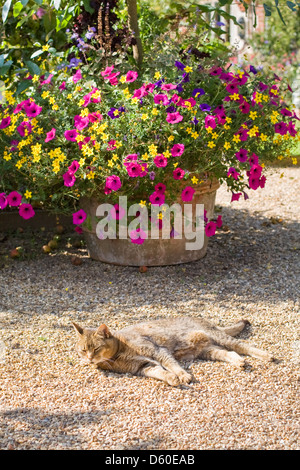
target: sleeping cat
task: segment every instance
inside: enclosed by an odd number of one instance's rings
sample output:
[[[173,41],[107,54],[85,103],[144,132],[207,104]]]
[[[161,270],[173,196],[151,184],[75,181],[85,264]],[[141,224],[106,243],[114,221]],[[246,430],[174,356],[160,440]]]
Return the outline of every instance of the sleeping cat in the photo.
[[[72,322],[78,336],[78,341],[76,347],[79,356],[87,362],[93,364],[101,369],[119,373],[128,373],[150,377],[163,381],[173,386],[190,383],[193,377],[182,368],[178,361],[192,361],[197,358],[202,359],[226,361],[236,366],[244,367],[245,363],[244,359],[239,354],[249,355],[262,360],[272,361],[273,357],[267,352],[248,345],[242,341],[232,338],[240,333],[249,322],[243,319],[232,326],[226,327],[215,326],[205,319],[188,317],[178,317],[162,319],[140,323],[116,331],[110,330],[104,323],[95,329],[83,328]]]

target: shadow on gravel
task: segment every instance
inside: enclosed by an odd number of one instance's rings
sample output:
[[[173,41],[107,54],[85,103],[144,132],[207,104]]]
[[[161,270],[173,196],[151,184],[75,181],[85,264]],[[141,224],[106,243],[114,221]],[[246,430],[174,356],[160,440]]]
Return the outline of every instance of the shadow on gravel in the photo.
[[[33,310],[43,314],[43,306],[47,304],[47,311],[54,314],[53,320],[63,311],[74,310],[78,312],[83,320],[88,313],[110,305],[112,315],[145,305],[162,306],[170,306],[175,303],[182,305],[193,299],[200,303],[213,303],[231,300],[233,295],[242,302],[252,303],[259,297],[271,303],[288,300],[299,301],[300,237],[300,223],[280,219],[224,206],[221,210],[225,224],[210,241],[207,256],[201,260],[188,264],[166,267],[151,267],[144,273],[139,272],[138,268],[109,265],[89,259],[86,249],[82,247],[76,251],[83,261],[81,265],[72,265],[70,255],[61,244],[53,255],[41,254],[35,259],[10,259],[0,266],[0,276],[9,281],[13,275],[17,295],[8,297],[1,308],[28,313],[18,298],[18,280],[22,285],[22,293],[26,292],[30,299],[30,314]],[[0,254],[4,252],[12,245],[11,236],[0,242]],[[5,279],[0,288],[5,294]],[[141,314],[137,312],[137,319],[141,320]],[[59,302],[56,300],[59,291]],[[53,291],[57,294],[52,298]]]

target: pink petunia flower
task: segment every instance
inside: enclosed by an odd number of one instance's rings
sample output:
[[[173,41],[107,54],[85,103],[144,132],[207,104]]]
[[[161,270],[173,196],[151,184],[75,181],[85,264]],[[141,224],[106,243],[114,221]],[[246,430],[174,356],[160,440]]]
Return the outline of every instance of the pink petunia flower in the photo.
[[[260,177],[262,172],[262,166],[261,166],[257,164],[255,165],[253,165],[250,170],[249,174],[256,177]]]
[[[231,202],[236,201],[238,201],[240,197],[242,194],[241,192],[237,193],[233,193],[232,191],[232,195]]]
[[[74,184],[76,180],[75,176],[73,175],[75,174],[70,171],[68,171],[63,175],[64,185],[68,187],[72,187]]]
[[[64,90],[66,87],[66,82],[65,81],[63,82],[62,83],[59,87],[60,90]]]
[[[205,118],[205,128],[211,127],[213,130],[216,126],[216,120],[215,116],[207,115]]]
[[[126,163],[126,168],[129,176],[132,177],[137,177],[141,176],[142,170],[141,164],[132,162],[127,164]]]
[[[265,186],[266,178],[263,174],[263,176],[261,176],[259,184],[261,188],[264,188]]]
[[[157,193],[164,194],[166,189],[166,185],[163,184],[163,183],[159,183],[155,185],[155,190]]]
[[[105,77],[111,74],[111,73],[114,69],[114,65],[113,65],[109,67],[108,68],[107,66],[105,70],[101,72],[101,76],[104,77]]]
[[[291,120],[288,124],[288,131],[292,137],[295,137],[297,134],[297,130],[295,129],[295,125]]]
[[[81,209],[75,213],[73,213],[73,224],[76,225],[80,225],[86,220],[87,216],[86,212],[82,209]]]
[[[91,112],[93,113],[88,114],[89,121],[93,123],[99,121],[101,121],[103,119],[103,115],[101,113],[95,112]]]
[[[132,243],[137,244],[143,244],[147,237],[146,233],[141,229],[139,228],[130,232],[130,238]]]
[[[106,77],[105,78],[109,80],[109,81],[112,86],[116,86],[118,83],[118,81],[117,76],[121,73],[119,72],[115,72]]]
[[[278,134],[283,135],[287,134],[288,130],[288,127],[286,123],[282,121],[277,123],[274,125],[275,131],[275,133],[280,133]]]
[[[175,113],[168,113],[167,116],[166,121],[171,124],[175,124],[181,122],[183,120],[183,116],[178,112],[173,112]]]
[[[240,174],[238,173],[234,167],[230,167],[227,173],[227,177],[232,177],[236,180],[237,180]]]
[[[0,124],[0,129],[3,129],[7,127],[11,124],[11,120],[10,116],[3,118]]]
[[[126,75],[126,82],[131,82],[135,81],[138,77],[138,72],[134,71],[128,71]]]
[[[12,207],[18,207],[21,203],[22,198],[21,194],[20,194],[16,191],[12,191],[7,197],[7,203]]]
[[[81,228],[82,227],[76,226],[74,230],[79,234],[82,234],[83,233],[83,229]]]
[[[121,181],[118,175],[112,175],[106,178],[106,187],[114,191],[116,191],[120,189],[122,185]]]
[[[80,131],[87,127],[88,126],[90,121],[88,117],[88,116],[83,117],[79,115],[75,115],[74,118],[74,124],[76,128]]]
[[[171,84],[167,84],[165,83],[161,85],[161,89],[165,91],[169,91],[177,88],[177,85]]]
[[[121,220],[124,216],[126,213],[125,209],[118,204],[115,204],[111,210],[110,213],[111,217],[115,220]]]
[[[205,227],[205,233],[207,237],[210,237],[215,235],[216,230],[217,226],[215,222],[211,221],[207,223]]]
[[[134,92],[132,97],[135,98],[141,99],[143,97],[149,94],[148,93],[146,90],[146,87],[144,85],[138,89],[134,90]]]
[[[75,174],[73,173],[77,172],[80,166],[78,161],[76,160],[74,160],[70,166],[68,168],[69,172]]]
[[[236,158],[241,162],[243,162],[247,161],[247,156],[248,152],[247,150],[242,148],[243,149],[241,149],[237,152],[235,154]]]
[[[254,175],[250,175],[249,178],[249,187],[254,190],[258,189],[258,188],[260,185],[260,178]]]
[[[160,168],[161,167],[166,167],[168,162],[167,158],[165,157],[161,154],[159,154],[153,160],[155,165]]]
[[[222,227],[223,223],[222,219],[222,215],[218,215],[216,223],[217,228],[218,228]]]
[[[81,71],[79,68],[74,75],[73,74],[72,80],[75,84],[83,78],[81,72]]]
[[[64,132],[64,135],[67,140],[70,141],[76,142],[76,138],[78,134],[77,130],[75,129],[71,129],[73,130],[68,130]]]
[[[185,171],[179,167],[174,170],[173,171],[173,178],[176,180],[184,179],[183,178],[185,174]]]
[[[185,146],[183,145],[185,144],[175,144],[170,150],[170,152],[173,157],[177,157],[182,155],[184,151]]]
[[[0,193],[0,209],[3,210],[8,204],[7,198],[5,193]]]
[[[17,130],[21,137],[24,137],[27,130],[27,134],[30,135],[32,131],[32,126],[30,122],[28,121],[23,121],[17,128]]]
[[[250,166],[257,165],[259,160],[258,154],[257,156],[254,152],[249,158],[248,161],[250,165]]]
[[[22,218],[26,220],[31,218],[34,217],[35,213],[35,212],[31,204],[27,203],[24,203],[20,205],[19,210],[19,214]]]
[[[155,104],[159,104],[168,105],[169,103],[169,99],[167,95],[163,94],[155,94],[153,98]]]
[[[159,192],[155,191],[149,197],[149,201],[150,201],[152,205],[157,205],[159,206],[164,204],[165,200],[165,195]]]
[[[185,202],[190,202],[193,198],[194,192],[195,194],[195,189],[189,186],[187,186],[187,187],[183,189],[181,196],[182,201]]]
[[[248,102],[244,101],[239,107],[239,109],[240,109],[242,113],[247,114],[249,113],[250,109],[250,104]]]
[[[46,136],[45,142],[48,142],[54,139],[56,135],[56,129],[54,128],[52,128],[51,131],[48,132]]]
[[[24,104],[23,109],[28,117],[33,118],[37,116],[41,113],[42,109],[43,108],[39,106],[34,102],[29,102],[31,103]]]

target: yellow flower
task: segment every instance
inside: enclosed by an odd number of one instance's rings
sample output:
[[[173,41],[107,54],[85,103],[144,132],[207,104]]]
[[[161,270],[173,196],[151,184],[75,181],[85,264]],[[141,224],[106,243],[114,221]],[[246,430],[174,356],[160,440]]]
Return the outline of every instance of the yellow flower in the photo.
[[[142,114],[141,119],[144,120],[148,119],[149,115],[148,117],[148,114]]]
[[[122,84],[126,82],[126,77],[127,76],[123,75],[120,77],[120,81]]]
[[[154,78],[158,80],[161,76],[160,72],[155,72],[154,77]]]
[[[213,141],[209,141],[207,145],[209,146],[207,147],[214,148],[216,146],[214,142]]]
[[[56,103],[55,102],[55,98],[54,97],[50,97],[49,99],[49,103],[52,104]]]
[[[93,179],[94,179],[95,175],[95,172],[91,171],[87,174],[87,179],[90,179],[88,180]]]
[[[149,159],[149,155],[146,153],[142,155],[142,157],[144,160],[148,160]]]
[[[184,69],[184,72],[189,73],[193,71],[192,67],[188,66],[187,65]]]
[[[270,101],[268,100],[270,99],[268,95],[262,95],[263,100],[266,102]]]
[[[67,96],[67,99],[72,100],[73,98],[73,96],[70,92]]]
[[[22,162],[20,160],[14,165],[19,169],[22,167]]]
[[[275,95],[278,95],[278,90],[276,89],[270,89],[270,92]]]
[[[226,123],[223,127],[225,128],[223,129],[229,130],[230,128],[231,127],[227,124]]]
[[[41,95],[42,98],[45,99],[50,95],[49,91],[44,91]]]
[[[262,133],[260,135],[260,139],[263,141],[267,141],[267,137],[268,139],[267,135],[266,135]]]
[[[230,95],[230,99],[233,100],[237,101],[238,99],[239,101],[240,97],[238,93],[233,93],[235,94]]]
[[[119,148],[123,145],[122,142],[118,141],[116,141],[115,144],[116,148]]]
[[[198,139],[196,138],[200,136],[199,135],[197,132],[192,132],[191,135],[194,139]]]
[[[228,124],[230,124],[232,122],[232,118],[228,117],[225,118],[227,119],[225,119]]]
[[[44,51],[48,51],[50,47],[51,46],[47,44],[47,45],[42,46],[42,50]]]
[[[292,159],[292,163],[295,165],[297,165],[298,162],[296,157],[293,157]]]
[[[137,98],[132,98],[132,102],[135,104],[138,103],[139,99]]]
[[[113,154],[113,158],[112,159],[113,161],[117,161],[118,159],[118,155],[117,154]]]
[[[146,201],[141,200],[139,204],[142,206],[146,206],[147,202],[146,204]]]
[[[154,115],[158,115],[159,113],[158,109],[157,108],[153,108],[152,110],[152,114]]]
[[[208,133],[212,133],[212,129],[213,131],[212,127],[208,126],[206,129],[206,130]]]
[[[90,111],[86,108],[82,110],[80,114],[80,116],[84,117],[88,116],[89,112]],[[98,123],[93,123],[96,124]]]
[[[168,158],[172,155],[171,154],[168,149],[167,151],[162,154],[167,158]]]
[[[26,199],[30,199],[32,196],[32,192],[28,191],[30,190],[25,190],[27,191],[24,193],[24,195]]]
[[[233,140],[233,142],[237,143],[240,142],[240,136],[238,135],[234,135]]]
[[[254,100],[256,103],[261,103],[262,99],[262,94],[258,93],[257,92]]]
[[[78,163],[79,163],[80,167],[83,167],[85,163],[85,159],[83,158],[81,158]]]
[[[250,111],[249,116],[251,120],[255,120],[257,117],[257,112],[255,111]]]
[[[112,168],[114,166],[114,162],[111,160],[108,161],[108,166]]]
[[[34,75],[32,79],[33,83],[37,82],[39,80],[39,76],[38,75]]]
[[[258,127],[257,126],[253,126],[253,128],[248,131],[248,135],[251,137],[255,137],[257,132],[259,131]]]
[[[168,141],[170,142],[174,140],[174,136],[172,135],[168,137]]]
[[[218,138],[218,134],[215,132],[211,134],[213,135],[211,136],[213,139],[217,139]]]
[[[186,129],[186,132],[190,134],[192,131],[192,127],[191,129],[190,127]]]
[[[225,142],[224,147],[227,151],[229,148],[231,148],[231,144],[229,142]]]
[[[199,180],[198,181],[198,177],[197,179],[194,175],[191,179],[191,180],[193,184],[197,184]]]
[[[177,162],[173,164],[173,166],[175,169],[178,165],[178,162]]]

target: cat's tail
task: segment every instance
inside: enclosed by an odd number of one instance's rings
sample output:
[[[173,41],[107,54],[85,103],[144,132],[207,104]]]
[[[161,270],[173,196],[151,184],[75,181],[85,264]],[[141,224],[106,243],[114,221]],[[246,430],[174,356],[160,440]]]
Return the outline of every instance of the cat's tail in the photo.
[[[242,332],[247,325],[251,325],[249,321],[245,319],[242,319],[233,325],[226,327],[217,327],[217,329],[223,332],[228,335],[232,336],[236,336],[241,332]]]

